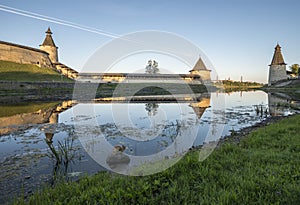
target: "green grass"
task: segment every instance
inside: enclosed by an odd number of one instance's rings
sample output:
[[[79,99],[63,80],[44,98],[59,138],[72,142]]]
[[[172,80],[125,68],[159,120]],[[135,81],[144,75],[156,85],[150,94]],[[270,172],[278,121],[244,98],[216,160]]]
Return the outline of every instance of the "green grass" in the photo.
[[[31,113],[39,110],[43,110],[47,109],[52,108],[58,104],[60,103],[58,102],[50,102],[44,103],[40,102],[42,103],[22,103],[14,105],[0,105],[0,117],[5,117],[12,116],[18,114],[27,113]]]
[[[239,143],[230,139],[218,147],[205,161],[198,162],[199,152],[195,151],[190,152],[176,165],[161,173],[144,177],[131,177],[103,172],[91,177],[84,177],[78,182],[61,183],[52,188],[48,188],[34,194],[28,199],[27,204],[300,204],[300,114],[260,129],[241,139]],[[23,199],[19,199],[15,204],[26,204]]]
[[[0,81],[18,81],[25,82],[46,81],[61,81],[72,82],[72,80],[64,76],[62,76],[57,72],[54,70],[50,68],[43,67],[39,67],[35,65],[26,64],[22,64],[6,61],[0,61]]]

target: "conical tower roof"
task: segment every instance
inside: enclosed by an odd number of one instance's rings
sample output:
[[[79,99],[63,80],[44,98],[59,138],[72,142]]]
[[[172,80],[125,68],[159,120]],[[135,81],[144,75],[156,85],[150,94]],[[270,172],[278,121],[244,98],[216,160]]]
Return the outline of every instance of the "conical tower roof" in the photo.
[[[51,36],[52,33],[50,29],[50,27],[48,27],[47,31],[45,33],[47,34],[42,44],[42,46],[51,46],[56,47],[56,46],[52,38],[52,34]]]
[[[270,65],[286,65],[286,63],[284,61],[283,56],[281,52],[281,48],[279,44],[277,44],[275,48],[275,49],[272,61]]]
[[[200,56],[194,67],[193,66],[193,70],[208,70],[203,61],[201,58]]]

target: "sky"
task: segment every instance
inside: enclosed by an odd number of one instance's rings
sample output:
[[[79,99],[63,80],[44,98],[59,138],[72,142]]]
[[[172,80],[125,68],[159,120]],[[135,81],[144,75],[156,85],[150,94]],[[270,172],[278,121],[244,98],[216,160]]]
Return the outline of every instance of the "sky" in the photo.
[[[271,62],[275,47],[278,42],[281,46],[284,58],[288,66],[296,63],[300,65],[300,20],[299,15],[300,1],[296,0],[174,0],[158,0],[146,1],[134,0],[128,1],[118,0],[104,1],[100,0],[80,1],[69,0],[61,1],[56,0],[48,1],[42,0],[38,1],[32,0],[17,1],[13,0],[0,0],[0,40],[24,45],[37,48],[44,40],[46,30],[50,26],[53,33],[53,38],[59,49],[59,61],[80,72],[88,60],[98,49],[111,42],[117,37],[131,33],[151,30],[168,32],[188,40],[200,49],[208,58],[219,79],[241,80],[241,75],[244,81],[253,81],[266,83],[268,76],[268,66]],[[167,70],[177,69],[176,64],[181,73],[188,73],[188,68],[183,63],[165,56],[151,52],[147,52],[126,58],[114,65],[119,68],[113,71],[128,72],[144,68],[150,58],[158,61],[160,66]],[[12,8],[45,16],[49,19],[54,18],[51,23],[43,18],[36,18],[9,12]],[[61,23],[56,22],[59,18]]]

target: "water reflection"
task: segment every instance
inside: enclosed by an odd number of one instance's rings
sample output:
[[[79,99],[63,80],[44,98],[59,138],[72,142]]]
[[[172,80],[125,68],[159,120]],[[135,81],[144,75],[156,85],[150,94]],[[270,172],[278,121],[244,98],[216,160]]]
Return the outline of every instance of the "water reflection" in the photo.
[[[0,105],[0,109],[5,112],[1,112],[0,119],[0,136],[14,131],[23,130],[28,128],[32,125],[36,124],[51,123],[58,123],[58,114],[70,108],[76,104],[75,101],[70,100],[68,101],[64,101],[60,103],[59,102],[41,103],[31,103],[11,105]]]
[[[52,139],[54,135],[53,133],[45,133],[46,138],[45,141],[49,148],[49,152],[48,156],[54,161],[52,177],[49,184],[53,185],[58,181],[62,180],[67,181],[69,180],[68,173],[70,173],[70,163],[73,163],[77,153],[76,151],[80,149],[78,146],[77,149],[74,145],[74,141],[75,139],[73,137],[65,139],[62,141],[58,141],[58,146],[55,146]]]
[[[127,169],[126,168],[130,162],[130,158],[126,155],[123,153],[126,148],[124,145],[118,146],[114,146],[114,148],[110,155],[107,157],[106,162],[111,169],[121,171],[125,169]]]
[[[295,111],[300,109],[300,100],[292,97],[285,93],[268,93],[269,109],[270,115],[273,116],[285,116],[293,114]]]
[[[254,105],[257,116],[260,116],[261,118],[266,117],[264,118],[268,117],[269,113],[268,108],[266,103],[266,105],[262,104],[258,104],[260,105]]]
[[[193,110],[196,115],[197,115],[198,119],[200,119],[205,111],[205,110],[211,106],[211,101],[210,103],[211,95],[207,93],[205,94],[203,94],[202,97],[195,102],[190,103],[190,105],[188,106],[192,107]]]
[[[1,167],[0,180],[0,198],[17,191],[16,184],[28,191],[38,184],[44,182],[54,183],[62,177],[67,179],[83,172],[90,174],[103,170],[111,170],[124,173],[146,174],[142,165],[154,163],[161,168],[168,167],[170,163],[180,159],[186,150],[194,146],[209,146],[213,151],[214,143],[219,137],[230,134],[232,130],[236,131],[243,127],[252,125],[263,120],[269,116],[286,115],[299,109],[299,100],[280,94],[267,94],[261,91],[253,92],[233,93],[229,95],[225,93],[202,94],[194,100],[187,99],[186,101],[174,102],[155,101],[126,103],[122,102],[112,102],[83,103],[71,101],[48,103],[39,103],[27,105],[1,106],[0,119],[0,163]],[[212,104],[221,109],[211,109]],[[225,105],[225,109],[220,108]]]
[[[150,103],[146,103],[145,105],[145,109],[148,113],[148,116],[153,116],[157,114],[157,110],[159,106],[158,103],[153,103],[154,102]]]
[[[145,97],[136,101],[132,100],[128,103],[119,102],[109,103],[96,103],[79,104],[73,108],[73,116],[66,122],[74,125],[78,136],[84,148],[94,160],[102,166],[109,170],[124,174],[139,175],[152,174],[147,170],[140,167],[150,163],[154,164],[159,162],[166,163],[154,172],[161,171],[171,165],[166,161],[174,163],[182,157],[193,145],[196,138],[202,139],[196,143],[202,144],[207,135],[208,130],[199,130],[199,121],[206,109],[210,107],[210,94],[202,94],[197,96],[196,101],[190,98],[182,97],[181,99],[186,99],[186,102],[182,101],[179,103],[169,102],[169,97],[167,102],[163,101],[157,102],[149,102],[145,103]],[[115,146],[123,146],[127,148],[121,152],[115,152]]]

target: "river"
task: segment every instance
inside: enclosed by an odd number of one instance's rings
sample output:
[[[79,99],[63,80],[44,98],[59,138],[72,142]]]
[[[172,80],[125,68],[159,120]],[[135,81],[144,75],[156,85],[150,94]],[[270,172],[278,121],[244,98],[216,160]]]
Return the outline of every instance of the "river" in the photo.
[[[84,175],[89,175],[102,171],[110,171],[127,175],[147,175],[162,171],[175,163],[190,149],[196,147],[200,148],[209,145],[216,145],[219,139],[234,132],[262,121],[272,116],[289,115],[296,113],[299,108],[299,102],[282,94],[268,94],[262,91],[200,94],[195,99],[183,98],[179,102],[158,100],[133,100],[129,102],[119,101],[112,101],[80,102],[76,101],[19,103],[12,105],[1,105],[0,120],[0,203],[3,203],[13,197],[22,193],[26,196],[46,184],[54,184],[62,180],[75,180]],[[210,154],[202,156],[202,161]]]

